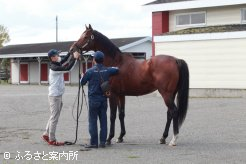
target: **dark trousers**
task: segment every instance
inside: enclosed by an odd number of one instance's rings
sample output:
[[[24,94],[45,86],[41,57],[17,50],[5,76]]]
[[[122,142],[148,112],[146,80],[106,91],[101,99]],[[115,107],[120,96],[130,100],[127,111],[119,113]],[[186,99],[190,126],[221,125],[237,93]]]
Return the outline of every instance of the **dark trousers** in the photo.
[[[106,100],[101,101],[89,100],[89,132],[91,137],[90,142],[91,145],[98,145],[98,133],[97,122],[97,118],[99,118],[100,126],[100,144],[104,144],[106,143],[107,131],[107,100],[105,101]]]

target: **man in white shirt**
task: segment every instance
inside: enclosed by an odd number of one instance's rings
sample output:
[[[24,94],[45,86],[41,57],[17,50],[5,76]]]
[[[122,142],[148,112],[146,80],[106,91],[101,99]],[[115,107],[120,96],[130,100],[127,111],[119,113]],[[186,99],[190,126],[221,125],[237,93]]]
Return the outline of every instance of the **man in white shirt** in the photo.
[[[78,58],[79,58],[79,54],[75,53],[73,54],[69,52],[63,59],[59,56],[60,52],[54,49],[51,49],[48,53],[48,57],[51,62],[50,64],[49,77],[49,92],[48,96],[50,107],[51,114],[46,127],[46,131],[44,133],[42,137],[42,139],[50,145],[59,146],[64,145],[64,142],[57,142],[55,135],[56,129],[56,128],[61,111],[63,103],[62,102],[62,96],[64,92],[65,88],[64,77],[64,73],[71,71],[74,67]]]

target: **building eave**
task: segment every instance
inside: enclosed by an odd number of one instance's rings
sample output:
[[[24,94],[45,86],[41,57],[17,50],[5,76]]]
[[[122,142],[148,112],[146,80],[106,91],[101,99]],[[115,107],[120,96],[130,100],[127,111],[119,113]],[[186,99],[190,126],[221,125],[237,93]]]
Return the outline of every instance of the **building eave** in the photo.
[[[0,58],[22,58],[27,57],[25,58],[34,57],[47,57],[47,53],[24,53],[22,54],[1,54]],[[68,53],[67,52],[63,52],[59,55],[64,56]]]
[[[126,49],[139,45],[145,42],[150,41],[151,43],[151,40],[152,42],[151,37],[146,37],[142,39],[131,43],[120,47],[118,48],[123,51]]]
[[[178,10],[189,9],[202,8],[215,7],[226,6],[237,5],[246,4],[245,0],[208,0],[197,0],[193,1],[189,1],[177,2],[167,3],[157,4],[145,5],[144,8],[149,11],[153,12],[164,11],[169,11]]]

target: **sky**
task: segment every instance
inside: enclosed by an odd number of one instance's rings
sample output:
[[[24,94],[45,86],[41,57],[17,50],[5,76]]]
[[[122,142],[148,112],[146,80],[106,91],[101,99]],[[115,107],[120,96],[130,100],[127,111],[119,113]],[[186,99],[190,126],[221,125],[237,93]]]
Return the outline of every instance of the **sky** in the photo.
[[[151,36],[151,12],[147,11],[143,5],[155,0],[79,0],[0,0],[0,24],[7,28],[11,41],[4,45],[7,45],[35,43],[56,42],[56,15],[58,18],[58,41],[76,41],[85,29],[85,25],[91,24],[92,28],[100,32],[109,38],[119,38],[145,36]]]

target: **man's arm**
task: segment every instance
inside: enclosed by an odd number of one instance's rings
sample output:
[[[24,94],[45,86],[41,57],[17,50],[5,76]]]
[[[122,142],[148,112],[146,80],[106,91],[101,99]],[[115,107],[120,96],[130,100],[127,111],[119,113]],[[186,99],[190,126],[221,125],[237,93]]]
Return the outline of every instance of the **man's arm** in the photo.
[[[68,62],[69,64],[69,62],[73,57],[73,53],[72,55],[69,51],[66,56],[63,58],[62,57],[61,63],[62,65],[66,65]]]
[[[56,73],[64,73],[68,72],[72,70],[76,64],[77,60],[80,56],[80,54],[78,53],[74,53],[72,54],[68,53],[63,61],[63,64],[61,61],[62,65],[61,66],[55,65],[52,64],[50,68],[54,71],[56,71]]]
[[[60,66],[52,64],[50,67],[50,69],[57,72],[58,73],[64,72],[62,73],[68,72],[72,70],[76,64],[77,61],[74,59],[71,61],[69,61],[71,62],[67,64],[69,65],[63,66],[64,65]]]
[[[91,77],[91,73],[88,71],[83,75],[82,76],[80,80],[81,85],[85,85],[87,82],[88,81],[89,81]]]
[[[115,75],[119,73],[119,68],[117,67],[108,67],[108,71],[110,75]]]

